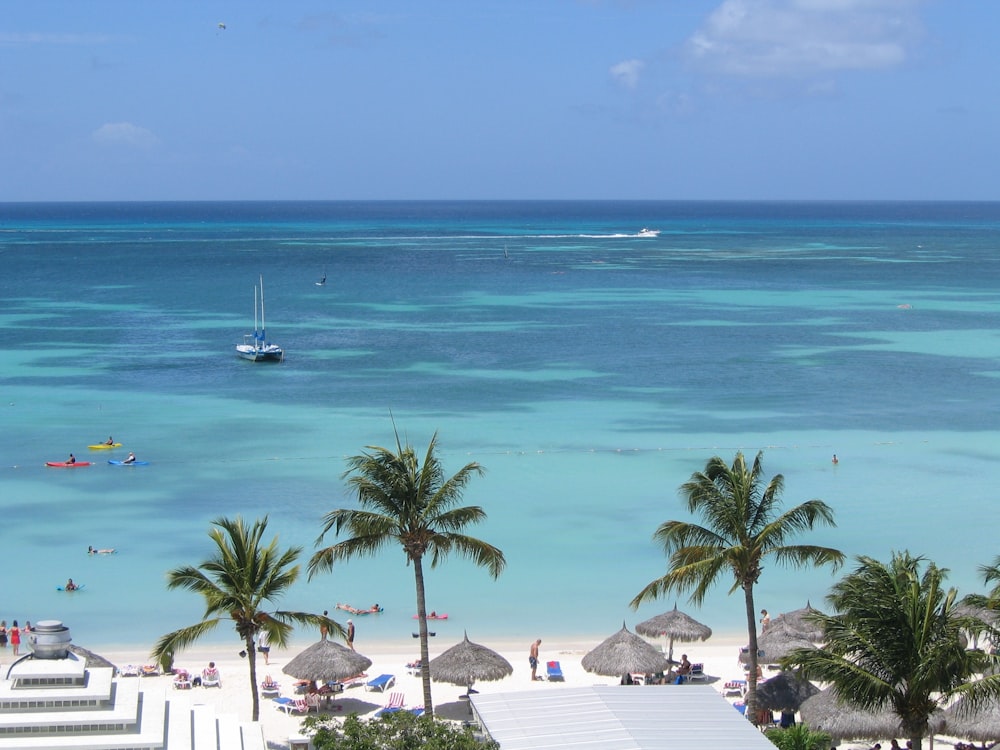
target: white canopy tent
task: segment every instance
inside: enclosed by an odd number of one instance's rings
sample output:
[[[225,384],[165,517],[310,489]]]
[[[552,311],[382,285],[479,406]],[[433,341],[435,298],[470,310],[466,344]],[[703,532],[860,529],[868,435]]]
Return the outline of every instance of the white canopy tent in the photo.
[[[660,750],[667,748],[724,747],[745,750],[774,750],[774,745],[718,692],[709,686],[684,685],[641,686],[602,685],[586,687],[545,689],[503,693],[473,694],[471,698],[474,713],[486,733],[499,743],[501,750],[555,750],[584,748],[626,750]]]

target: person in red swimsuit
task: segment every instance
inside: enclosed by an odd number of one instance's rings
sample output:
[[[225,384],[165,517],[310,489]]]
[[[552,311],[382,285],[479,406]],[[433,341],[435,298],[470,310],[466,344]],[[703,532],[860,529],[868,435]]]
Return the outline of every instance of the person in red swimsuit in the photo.
[[[21,641],[20,634],[20,630],[18,626],[18,622],[14,620],[9,631],[9,638],[12,648],[12,652],[15,657],[19,654],[19,646]]]

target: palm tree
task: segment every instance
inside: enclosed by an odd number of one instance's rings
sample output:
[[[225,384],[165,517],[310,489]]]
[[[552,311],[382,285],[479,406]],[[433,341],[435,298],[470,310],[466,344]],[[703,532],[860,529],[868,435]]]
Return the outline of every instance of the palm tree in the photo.
[[[799,665],[807,678],[833,682],[841,698],[864,710],[888,710],[898,715],[902,731],[919,750],[932,713],[958,695],[963,695],[972,707],[1000,694],[1000,677],[972,678],[996,658],[962,647],[961,630],[997,632],[979,618],[957,613],[957,591],[943,587],[947,571],[929,562],[921,575],[922,558],[894,552],[888,565],[866,556],[858,557],[859,567],[834,586],[827,600],[838,614],[809,616],[824,628],[825,646],[820,649],[797,649],[791,653],[782,666]]]
[[[152,656],[158,660],[169,657],[191,644],[226,620],[231,620],[242,641],[248,658],[254,722],[259,719],[259,696],[257,688],[255,643],[259,631],[267,631],[272,644],[284,647],[293,628],[291,623],[325,626],[333,632],[344,633],[341,625],[323,616],[299,612],[263,610],[264,604],[280,598],[298,578],[300,570],[294,563],[302,551],[301,546],[279,551],[276,537],[267,545],[261,541],[267,525],[267,516],[248,527],[240,516],[235,519],[221,518],[214,520],[209,535],[217,548],[213,556],[196,567],[183,566],[168,572],[168,589],[187,589],[202,595],[207,603],[203,621],[162,636],[154,648]]]
[[[719,577],[729,573],[734,577],[729,593],[742,589],[745,603],[749,645],[747,716],[756,717],[756,696],[758,656],[754,598],[754,588],[761,574],[763,561],[769,557],[779,563],[797,566],[830,564],[835,570],[843,563],[844,555],[837,550],[825,547],[787,544],[790,537],[799,532],[812,529],[818,521],[835,527],[832,509],[821,500],[813,499],[780,513],[780,498],[784,484],[783,475],[775,475],[764,487],[762,475],[762,452],[758,452],[752,467],[748,469],[743,454],[738,451],[731,467],[719,456],[709,459],[703,472],[696,472],[680,489],[689,512],[701,514],[705,525],[673,520],[662,523],[654,534],[654,540],[661,544],[669,559],[669,571],[649,584],[630,602],[632,607],[674,592],[692,589],[691,602],[701,604],[710,588]]]
[[[367,452],[347,459],[348,469],[343,476],[357,496],[360,509],[337,509],[326,514],[318,545],[332,528],[338,536],[345,531],[350,537],[317,551],[309,561],[309,576],[332,569],[334,562],[375,554],[392,543],[401,546],[414,570],[420,645],[421,672],[425,711],[433,716],[430,684],[428,638],[423,565],[425,556],[430,556],[431,567],[435,567],[453,552],[471,559],[478,566],[487,568],[493,578],[498,578],[506,563],[503,553],[490,544],[462,533],[468,526],[484,521],[486,514],[479,506],[459,506],[463,491],[473,476],[484,474],[479,463],[469,463],[452,476],[446,478],[441,462],[435,454],[438,443],[437,432],[431,439],[422,463],[411,446],[402,444],[396,430],[396,450],[368,445]]]

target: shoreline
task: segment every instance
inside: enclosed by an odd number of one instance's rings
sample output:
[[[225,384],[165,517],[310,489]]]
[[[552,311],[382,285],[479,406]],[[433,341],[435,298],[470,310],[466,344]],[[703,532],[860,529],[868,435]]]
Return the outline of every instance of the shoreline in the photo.
[[[523,652],[526,660],[529,646],[534,639],[540,637],[544,643],[561,653],[586,653],[614,634],[615,630],[599,635],[548,636],[544,633],[515,638],[510,636],[494,638],[471,635],[470,640],[504,654]],[[419,638],[377,637],[356,639],[355,647],[358,653],[399,656],[419,652]],[[129,655],[130,662],[140,657],[148,659],[152,645],[116,641],[100,642],[79,642],[74,638],[73,643],[107,658],[107,654]],[[226,637],[222,626],[208,638],[190,646],[183,653],[224,653],[230,651],[237,655],[244,647],[233,631],[232,637]],[[714,634],[706,641],[674,642],[674,654],[680,654],[685,647],[695,651],[703,647],[712,648],[722,644],[737,649],[747,644],[746,632],[727,631]],[[432,657],[461,641],[464,635],[457,632],[447,634],[440,632],[429,640],[429,647]],[[293,655],[320,640],[320,636],[310,639],[297,633],[285,647],[279,649],[272,642],[271,653],[281,652]],[[666,640],[639,636],[656,648],[666,648]],[[345,645],[343,639],[329,638],[329,640]],[[628,625],[628,631],[635,633],[634,626]],[[0,661],[5,655],[0,650]]]

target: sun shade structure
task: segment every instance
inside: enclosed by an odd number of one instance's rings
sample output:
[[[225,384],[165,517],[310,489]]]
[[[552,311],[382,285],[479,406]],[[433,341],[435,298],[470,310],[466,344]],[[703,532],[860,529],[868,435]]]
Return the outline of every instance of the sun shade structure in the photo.
[[[843,701],[833,688],[828,688],[803,702],[799,709],[802,720],[812,729],[829,733],[835,741],[848,740],[879,740],[888,737],[902,736],[899,717],[887,708],[872,712],[859,709]],[[935,734],[941,732],[946,724],[946,718],[943,711],[937,710],[930,716],[929,730]]]
[[[799,648],[815,648],[815,644],[801,635],[788,630],[775,620],[758,639],[758,664],[767,665],[776,664],[793,650]],[[740,662],[745,664],[749,662],[749,654],[742,651],[739,657]]]
[[[337,680],[363,673],[372,663],[370,659],[333,641],[322,640],[305,649],[291,660],[282,668],[282,672],[298,679],[314,681],[326,681]]]
[[[500,744],[501,750],[659,750],[666,748],[725,748],[731,750],[774,750],[774,745],[712,687],[691,684],[682,688],[599,685],[549,690],[473,694],[471,700],[474,714],[486,733]]]
[[[963,697],[945,711],[946,731],[948,735],[969,740],[984,742],[994,742],[1000,738],[1000,702],[992,701],[972,711]]]
[[[815,643],[821,642],[823,638],[823,632],[820,626],[809,620],[809,615],[821,614],[819,610],[813,609],[808,601],[807,605],[803,608],[778,615],[769,625],[768,632],[773,627],[778,627],[790,633]]]
[[[586,671],[606,676],[619,676],[629,673],[657,673],[669,670],[668,661],[664,655],[640,637],[632,633],[623,625],[622,629],[604,641],[584,656],[582,660],[582,666]]]
[[[758,707],[769,710],[798,710],[804,701],[820,692],[819,688],[792,672],[782,672],[758,684],[756,696]]]
[[[470,687],[477,681],[493,681],[502,679],[512,674],[514,668],[503,656],[485,646],[471,642],[466,633],[463,641],[451,647],[429,662],[430,673],[432,680]]]
[[[104,657],[96,653],[85,648],[70,644],[67,648],[69,651],[84,659],[86,668],[90,669],[97,668],[112,668],[117,674],[117,666],[112,663]]]
[[[668,660],[673,661],[673,645],[675,641],[682,642],[706,641],[712,634],[712,629],[679,610],[675,604],[673,609],[642,622],[635,626],[636,633],[649,637],[663,637],[669,639]]]

